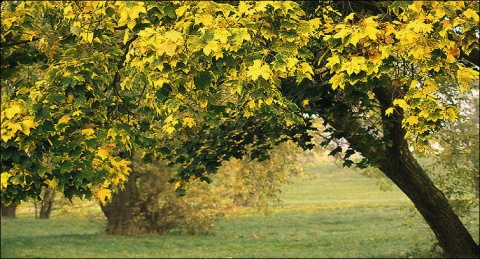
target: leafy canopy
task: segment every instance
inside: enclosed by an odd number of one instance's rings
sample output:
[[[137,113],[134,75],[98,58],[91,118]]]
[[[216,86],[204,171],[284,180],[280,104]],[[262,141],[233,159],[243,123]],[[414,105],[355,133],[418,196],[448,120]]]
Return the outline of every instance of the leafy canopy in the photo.
[[[104,202],[126,179],[131,169],[129,157],[141,146],[145,163],[155,158],[166,159],[182,165],[177,173],[178,187],[195,178],[208,181],[207,174],[215,172],[223,160],[242,157],[252,145],[251,157],[263,159],[273,145],[290,138],[305,148],[310,147],[307,131],[312,126],[308,115],[316,114],[313,104],[321,99],[314,91],[296,102],[297,92],[293,96],[285,93],[285,87],[296,88],[306,82],[316,84],[317,90],[334,91],[342,96],[342,102],[356,106],[364,115],[365,121],[400,113],[408,136],[423,140],[445,120],[455,120],[458,112],[450,98],[458,92],[468,91],[479,72],[460,62],[460,51],[468,53],[478,45],[478,5],[473,2],[394,2],[389,9],[395,19],[352,13],[344,18],[327,2],[318,5],[313,13],[294,2],[241,2],[233,4],[202,1],[192,2],[97,2],[22,2],[1,2],[2,108],[1,116],[2,188],[2,201],[7,202],[38,196],[43,186],[58,188],[68,197],[93,195]],[[393,105],[385,108],[378,115],[379,106],[373,99],[375,86],[392,88]]]

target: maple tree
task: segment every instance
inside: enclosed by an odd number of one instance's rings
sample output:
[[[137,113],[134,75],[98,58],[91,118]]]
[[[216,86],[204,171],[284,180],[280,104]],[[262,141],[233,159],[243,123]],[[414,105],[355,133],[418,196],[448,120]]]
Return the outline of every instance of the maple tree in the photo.
[[[357,151],[365,158],[358,166],[376,166],[409,197],[430,226],[447,255],[453,257],[476,257],[480,249],[450,206],[445,196],[434,184],[412,155],[411,147],[420,152],[428,152],[428,140],[448,121],[457,120],[456,96],[478,86],[478,37],[478,3],[474,1],[460,2],[373,2],[368,1],[302,2],[93,2],[5,2],[1,2],[2,102],[1,148],[2,156],[2,202],[8,203],[38,196],[43,187],[58,188],[68,197],[77,196],[88,198],[94,195],[104,203],[127,181],[131,172],[131,157],[140,149],[145,162],[162,158],[180,165],[175,178],[178,193],[182,193],[190,180],[198,179],[209,182],[209,174],[214,174],[223,161],[248,155],[252,158],[264,159],[271,147],[290,138],[304,148],[311,148],[309,132],[314,118],[321,116],[332,139],[345,138],[350,146],[344,153],[345,166],[353,164],[349,157]]]

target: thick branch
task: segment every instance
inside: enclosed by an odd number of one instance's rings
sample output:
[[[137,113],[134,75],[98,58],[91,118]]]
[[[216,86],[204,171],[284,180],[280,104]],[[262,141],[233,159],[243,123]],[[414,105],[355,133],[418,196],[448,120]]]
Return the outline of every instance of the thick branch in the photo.
[[[462,49],[461,52],[460,57],[464,59],[478,67],[480,67],[480,55],[479,50],[478,48],[473,48],[469,55],[467,55]]]
[[[34,42],[39,40],[42,38],[33,37],[32,40],[25,40],[17,42],[5,43],[1,43],[0,48],[0,49],[4,49],[9,47],[25,44],[30,42]]]
[[[9,47],[16,46],[28,43],[37,41],[43,38],[39,37],[34,37],[30,40],[25,40],[16,42],[6,43],[5,42],[1,43],[0,48],[2,50]],[[61,38],[61,40],[65,40],[73,36],[73,35],[74,34],[70,33],[66,35],[63,35]]]

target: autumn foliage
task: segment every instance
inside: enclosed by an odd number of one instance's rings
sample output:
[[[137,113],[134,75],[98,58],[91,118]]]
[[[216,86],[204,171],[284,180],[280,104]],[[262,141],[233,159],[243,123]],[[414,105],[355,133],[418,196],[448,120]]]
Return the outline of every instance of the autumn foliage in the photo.
[[[346,139],[349,144],[344,157],[346,165],[353,165],[350,156],[359,151],[365,159],[357,165],[377,167],[408,195],[430,225],[449,256],[478,256],[478,248],[444,197],[412,155],[410,147],[419,152],[428,152],[430,139],[448,122],[458,118],[458,96],[478,87],[478,3],[474,1],[449,2],[429,1],[325,1],[315,2],[265,1],[228,3],[208,1],[184,2],[129,2],[125,1],[45,2],[6,1],[1,3],[1,77],[2,89],[1,104],[2,202],[8,203],[38,196],[44,187],[56,188],[68,197],[76,196],[90,198],[94,195],[103,202],[120,189],[132,172],[131,157],[140,150],[143,161],[165,160],[178,165],[173,181],[177,182],[177,193],[183,193],[188,183],[197,179],[209,183],[223,161],[235,158],[267,159],[268,150],[290,139],[305,149],[311,148],[312,120],[320,116],[328,127],[331,139]]]

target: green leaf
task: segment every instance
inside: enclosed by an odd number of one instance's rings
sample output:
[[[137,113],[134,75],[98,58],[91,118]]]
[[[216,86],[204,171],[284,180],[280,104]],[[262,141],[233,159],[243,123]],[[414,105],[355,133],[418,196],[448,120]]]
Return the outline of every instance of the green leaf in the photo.
[[[67,172],[71,172],[73,169],[73,164],[69,161],[64,161],[60,166],[60,170],[62,173]]]

